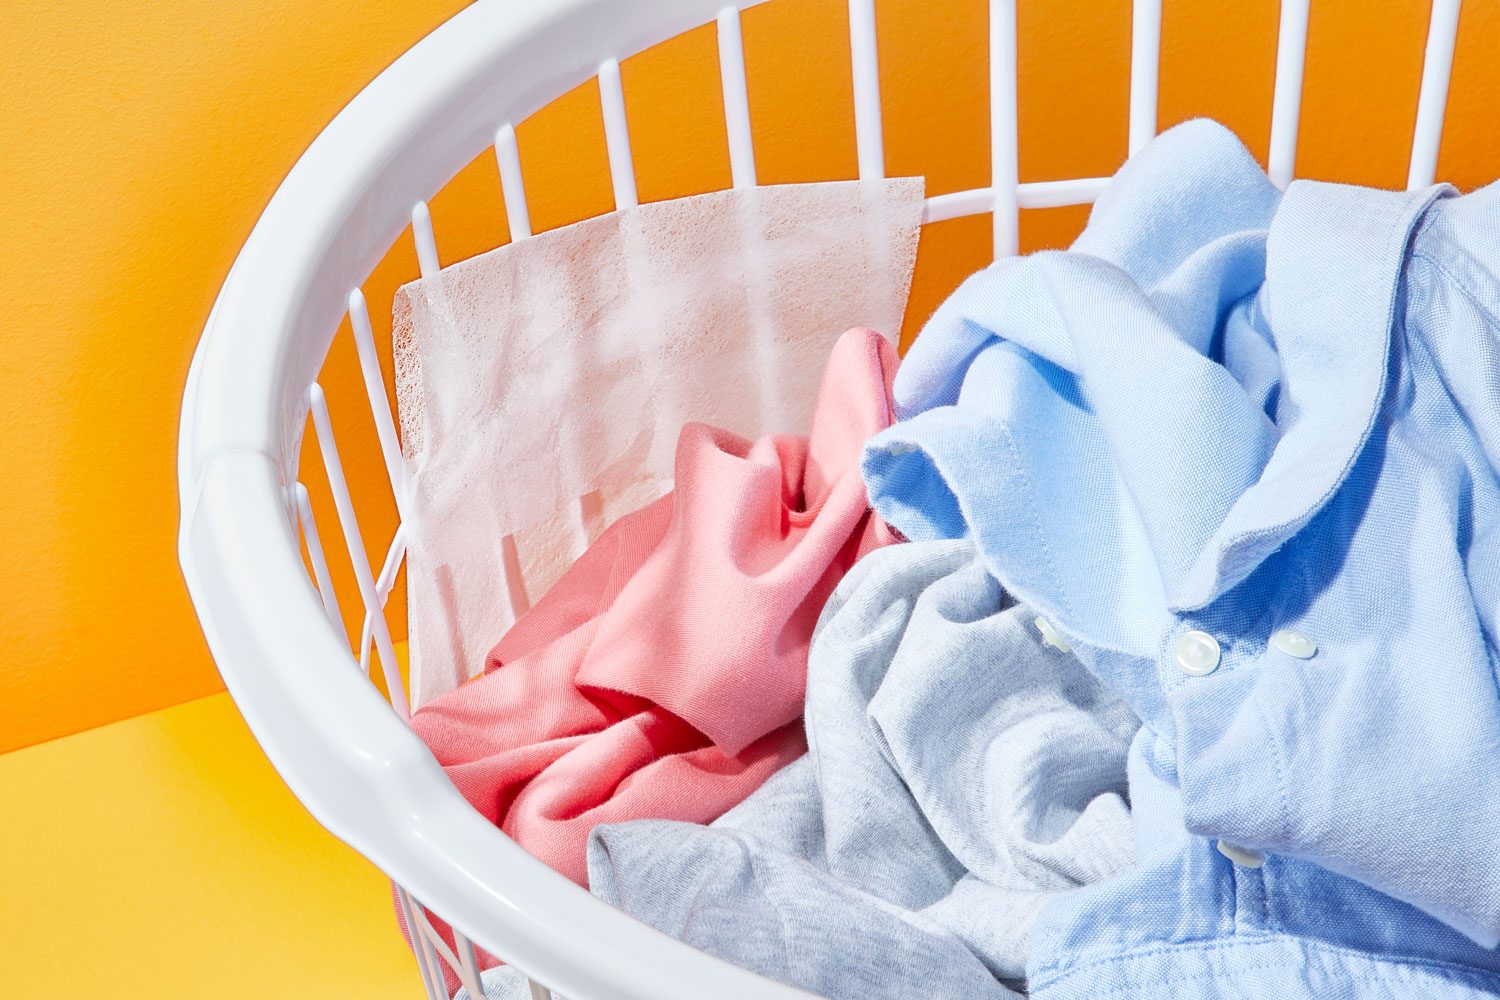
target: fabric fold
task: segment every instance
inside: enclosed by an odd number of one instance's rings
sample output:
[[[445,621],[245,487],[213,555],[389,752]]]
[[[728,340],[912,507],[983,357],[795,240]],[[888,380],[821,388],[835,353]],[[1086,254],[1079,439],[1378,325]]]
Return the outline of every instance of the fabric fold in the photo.
[[[659,820],[599,826],[589,842],[589,883],[595,894],[663,931],[760,974],[834,999],[919,996],[1008,997],[1024,977],[1031,924],[1048,900],[1127,869],[1134,859],[1130,813],[1124,799],[1126,750],[1138,720],[1071,656],[1044,644],[1030,609],[1011,603],[966,541],[902,544],[873,553],[853,568],[827,603],[810,653],[806,713],[809,752],[708,828]]]
[[[867,515],[867,502],[856,462],[864,443],[893,419],[888,393],[897,362],[888,341],[873,332],[857,331],[840,339],[830,355],[809,437],[771,436],[748,445],[734,435],[693,424],[682,431],[670,520],[659,515],[652,523],[662,531],[650,537],[651,554],[610,599],[576,671],[579,686],[625,693],[658,706],[685,721],[726,753],[733,756],[767,733],[798,718],[802,710],[807,645],[826,596],[856,557],[893,537]],[[491,653],[488,669],[497,669],[528,654],[539,638],[531,628],[516,628]],[[592,564],[577,571],[582,576],[594,573]]]
[[[1405,940],[1398,965],[1450,963],[1466,981],[1495,976],[1500,928],[1500,823],[1495,822],[1500,748],[1500,579],[1488,568],[1500,564],[1500,261],[1500,184],[1460,197],[1449,187],[1394,193],[1300,180],[1277,193],[1232,134],[1212,122],[1187,122],[1154,139],[1112,182],[1073,249],[999,264],[970,278],[923,328],[894,386],[900,422],[871,441],[862,466],[875,509],[908,538],[969,538],[1004,587],[1048,616],[1059,636],[1141,716],[1152,751],[1137,771],[1173,835],[1142,847],[1166,874],[1121,882],[1139,892],[1173,893],[1175,914],[1126,935],[1108,913],[1060,906],[1058,919],[1097,936],[1061,929],[1035,961],[1037,970],[1096,956],[1097,974],[1041,976],[1038,997],[1093,997],[1117,987],[1119,968],[1160,968],[1144,954],[1183,946],[1190,924],[1227,954],[1264,954],[1263,936],[1279,936],[1291,962],[1307,938],[1330,963],[1347,954],[1351,982],[1364,982],[1382,964],[1391,927]],[[1099,907],[1133,908],[1130,895],[1088,892]],[[1182,977],[1213,975],[1183,948]]]

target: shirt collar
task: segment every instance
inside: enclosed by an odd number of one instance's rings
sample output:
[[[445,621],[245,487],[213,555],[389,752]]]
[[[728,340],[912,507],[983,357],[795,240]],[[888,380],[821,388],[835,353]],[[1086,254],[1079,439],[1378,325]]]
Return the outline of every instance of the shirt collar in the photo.
[[[1238,497],[1186,572],[1168,588],[1172,608],[1187,611],[1205,606],[1243,579],[1309,521],[1342,486],[1375,425],[1384,394],[1403,268],[1413,229],[1429,205],[1446,189],[1440,186],[1417,192],[1386,192],[1318,182],[1294,182],[1284,196],[1267,237],[1266,279],[1257,298],[1280,363],[1280,386],[1276,411],[1276,443],[1257,479]]]
[[[1073,250],[1005,261],[973,277],[934,315],[898,372],[894,394],[904,422],[872,441],[864,467],[877,510],[910,538],[943,537],[959,525],[977,540],[993,572],[1022,600],[1072,619],[1083,639],[1116,648],[1136,648],[1148,635],[1127,635],[1119,614],[1138,618],[1150,607],[1181,613],[1203,608],[1236,585],[1310,520],[1342,486],[1377,420],[1383,398],[1403,268],[1413,228],[1442,188],[1406,194],[1299,181],[1281,196],[1231,134],[1214,124],[1195,121],[1162,134],[1118,174]]]

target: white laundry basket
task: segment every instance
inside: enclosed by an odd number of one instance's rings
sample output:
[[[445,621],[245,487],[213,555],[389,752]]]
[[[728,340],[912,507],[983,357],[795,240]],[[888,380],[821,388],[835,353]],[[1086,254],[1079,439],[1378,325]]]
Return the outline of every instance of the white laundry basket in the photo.
[[[350,318],[379,435],[357,446],[380,449],[394,488],[402,475],[398,444],[360,287],[407,226],[412,227],[423,275],[437,271],[438,257],[425,201],[475,157],[494,145],[513,237],[530,234],[513,125],[588,78],[598,76],[616,206],[633,206],[636,192],[618,61],[668,37],[717,19],[725,114],[734,186],[756,184],[738,8],[721,0],[480,0],[409,51],[365,89],[320,135],[281,185],[234,263],[194,357],[184,400],[179,451],[180,559],[197,612],[226,685],[265,751],[297,796],[322,823],[391,876],[412,924],[418,964],[430,997],[445,997],[443,964],[476,991],[473,941],[528,974],[537,998],[551,989],[574,999],[685,1000],[808,996],[702,954],[619,913],[527,854],[472,810],[403,721],[405,707],[383,610],[405,548],[398,529],[384,567],[370,566],[317,378],[344,313]],[[1102,177],[1018,183],[1015,0],[993,0],[990,4],[991,187],[929,197],[925,222],[992,212],[995,254],[1016,253],[1019,209],[1090,203],[1106,183]],[[366,613],[361,663],[373,645],[397,704],[393,708],[354,667],[298,467],[310,410]],[[1422,187],[1433,180],[1458,22],[1459,0],[1434,0],[1407,183]],[[1310,0],[1283,0],[1281,12],[1269,157],[1270,176],[1282,187],[1292,178]],[[880,178],[884,171],[874,0],[849,0],[859,176]],[[1128,141],[1132,153],[1155,133],[1161,0],[1139,0],[1134,5]],[[427,910],[454,926],[456,950],[430,930]],[[316,581],[310,580],[303,557],[304,538]]]

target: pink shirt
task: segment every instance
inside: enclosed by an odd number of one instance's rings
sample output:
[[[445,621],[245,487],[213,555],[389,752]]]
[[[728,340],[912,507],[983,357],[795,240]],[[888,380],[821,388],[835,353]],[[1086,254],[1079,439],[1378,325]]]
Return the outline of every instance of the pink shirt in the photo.
[[[411,724],[471,804],[526,849],[576,881],[585,883],[585,839],[596,824],[646,817],[708,822],[739,802],[774,772],[806,750],[801,724],[808,648],[816,620],[836,583],[860,555],[897,537],[869,511],[858,463],[864,442],[893,421],[889,390],[898,357],[884,337],[856,328],[838,339],[826,369],[809,436],[770,435],[753,442],[701,424],[685,425],[677,443],[674,492],[614,523],[490,652],[483,675],[418,710]]]

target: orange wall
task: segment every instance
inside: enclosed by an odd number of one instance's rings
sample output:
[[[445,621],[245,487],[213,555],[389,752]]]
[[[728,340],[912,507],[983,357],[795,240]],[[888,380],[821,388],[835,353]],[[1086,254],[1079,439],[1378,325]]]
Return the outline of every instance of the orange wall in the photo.
[[[0,751],[204,695],[219,687],[176,570],[174,457],[179,397],[193,344],[234,255],[278,181],[325,122],[384,65],[461,6],[459,0],[101,0],[0,5],[0,37],[9,42],[0,75],[0,178],[6,207],[0,251],[0,298],[6,320],[0,412],[7,467],[0,494]],[[1428,8],[1423,0],[1318,0],[1313,11],[1298,173],[1388,185],[1403,182]],[[933,194],[987,183],[984,0],[879,0],[889,171],[925,174]],[[1023,180],[1107,173],[1123,155],[1129,0],[1020,0]],[[842,0],[775,0],[744,18],[759,171],[763,182],[849,177],[855,172],[847,36]],[[1273,0],[1165,0],[1161,123],[1212,113],[1237,128],[1259,156],[1266,148],[1277,17]],[[641,196],[654,200],[727,183],[712,32],[700,30],[624,65]],[[518,130],[535,226],[545,229],[608,208],[610,201],[596,89],[586,85]],[[1500,44],[1500,6],[1470,2],[1464,9],[1440,175],[1470,187],[1500,172],[1500,94],[1488,57]],[[486,249],[507,238],[493,159],[482,156],[432,203],[445,261]],[[933,226],[924,237],[907,336],[960,276],[985,262],[988,223],[979,218]],[[337,341],[325,381],[342,435],[368,430],[347,337]],[[1083,223],[1081,208],[1026,214],[1025,246],[1060,245]],[[378,318],[396,284],[416,274],[410,243],[402,242],[366,288]],[[377,457],[372,450],[346,457],[356,491],[382,498]],[[389,535],[394,513],[370,508],[372,554]],[[314,490],[324,534],[336,545],[333,512]]]

